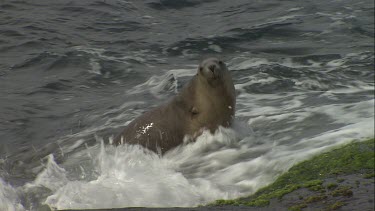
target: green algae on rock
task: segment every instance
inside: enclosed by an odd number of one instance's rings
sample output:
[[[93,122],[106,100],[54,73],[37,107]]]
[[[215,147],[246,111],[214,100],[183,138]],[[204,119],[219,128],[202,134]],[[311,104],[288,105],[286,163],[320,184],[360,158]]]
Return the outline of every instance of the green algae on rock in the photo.
[[[351,143],[321,154],[300,163],[294,166],[287,172],[282,175],[273,183],[259,190],[254,194],[250,196],[238,199],[230,200],[219,200],[209,205],[241,205],[257,207],[261,207],[269,205],[271,199],[277,199],[281,200],[283,196],[298,189],[306,188],[312,191],[324,193],[325,192],[331,190],[331,196],[345,196],[350,197],[352,192],[349,187],[340,187],[336,184],[330,183],[323,187],[323,180],[330,177],[336,177],[339,175],[344,175],[358,173],[364,174],[364,177],[372,177],[370,175],[374,175],[374,138],[364,141]],[[308,205],[306,204],[318,199],[314,198],[309,197],[303,202],[288,208],[292,210],[300,210]],[[337,208],[343,205],[337,201],[331,208]],[[321,200],[327,197],[323,193],[319,199]]]

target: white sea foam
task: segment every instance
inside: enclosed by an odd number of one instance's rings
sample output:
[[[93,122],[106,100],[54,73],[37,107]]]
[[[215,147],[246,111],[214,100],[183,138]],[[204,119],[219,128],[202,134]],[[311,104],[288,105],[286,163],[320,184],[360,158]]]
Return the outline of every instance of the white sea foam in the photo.
[[[70,209],[106,208],[144,206],[149,207],[172,207],[177,206],[188,207],[211,202],[217,199],[229,199],[247,195],[252,193],[275,180],[277,176],[286,171],[296,163],[335,146],[346,143],[351,140],[374,136],[373,112],[374,100],[348,104],[326,105],[304,108],[298,103],[293,103],[276,108],[254,110],[244,116],[256,116],[249,119],[249,126],[245,123],[236,121],[233,129],[219,129],[214,135],[206,132],[201,135],[195,143],[191,143],[177,148],[160,157],[137,146],[122,145],[118,147],[106,146],[98,144],[73,154],[60,164],[55,163],[53,156],[49,156],[48,163],[34,181],[19,188],[22,192],[27,192],[34,188],[42,187],[47,188],[52,192],[42,201],[55,209]],[[279,122],[287,120],[293,122],[292,126],[284,129],[286,133],[315,113],[322,113],[334,119],[336,123],[345,123],[346,125],[299,139],[295,142],[285,142],[286,137],[275,140],[264,137],[253,136],[249,127],[257,124],[267,126],[264,121]],[[1,181],[1,205],[7,210],[22,210],[16,191],[10,186]],[[70,171],[72,166],[81,166],[81,171]],[[298,112],[288,112],[288,108],[295,108],[300,107]],[[82,144],[80,141],[74,148]],[[84,170],[81,165],[86,165]],[[86,161],[92,164],[87,165]]]
[[[25,210],[23,206],[22,205],[17,193],[16,189],[15,189],[10,185],[5,182],[0,178],[0,210],[9,211],[21,211]]]
[[[373,113],[371,109],[374,102],[370,101],[348,106],[341,105],[322,108],[303,113],[302,117],[297,114],[282,114],[273,116],[277,121],[296,115],[295,121],[303,121],[305,113],[322,112],[334,116],[336,111],[340,114],[357,112],[360,108],[364,113],[358,112],[341,121],[353,120],[349,124],[338,129],[333,129],[311,137],[304,138],[297,142],[285,144],[279,140],[270,140],[253,136],[246,130],[247,135],[243,137],[238,136],[247,127],[245,123],[236,122],[234,130],[221,128],[214,134],[204,132],[195,143],[191,143],[177,148],[160,157],[137,146],[120,146],[116,148],[112,146],[96,145],[86,150],[93,156],[93,172],[98,173],[94,180],[69,180],[68,172],[62,166],[58,166],[51,157],[45,170],[39,174],[33,185],[42,185],[55,191],[44,202],[53,207],[59,209],[79,208],[79,209],[145,206],[150,207],[171,207],[178,206],[185,207],[208,203],[217,199],[229,199],[250,194],[275,180],[276,177],[296,163],[335,146],[346,143],[351,140],[359,138],[370,137],[374,135]],[[85,153],[81,153],[75,160],[84,159]],[[56,180],[58,174],[60,183],[50,186]]]
[[[99,62],[92,58],[91,58],[89,63],[91,67],[91,69],[87,70],[91,73],[92,73],[96,74],[101,75],[101,66]]]
[[[174,74],[172,73],[170,74],[164,74],[160,76],[151,76],[150,79],[145,82],[141,84],[136,86],[127,92],[129,94],[138,94],[144,92],[147,90],[152,93],[155,97],[160,97],[158,96],[162,94],[160,93],[166,93],[168,92],[177,93],[177,80]]]
[[[93,70],[90,71],[96,72],[95,68],[98,68],[97,64],[91,62],[97,62],[98,59],[106,61],[111,61],[120,62],[125,64],[129,64],[131,60],[132,61],[136,61],[147,65],[147,61],[148,59],[160,61],[165,61],[148,50],[141,49],[143,50],[125,52],[123,53],[128,53],[128,55],[118,56],[110,56],[105,54],[107,49],[88,47],[90,46],[76,46],[72,48],[79,52],[81,52],[92,55],[94,59],[95,60],[90,60],[90,65],[92,66]]]
[[[45,203],[54,208],[61,209],[79,209],[145,206],[150,207],[172,207],[176,206],[185,207],[208,203],[217,199],[229,199],[250,194],[270,183],[279,175],[287,170],[296,163],[337,145],[346,143],[355,138],[370,137],[374,135],[373,129],[374,125],[373,120],[362,115],[355,115],[350,117],[357,119],[355,123],[311,137],[304,138],[297,142],[286,145],[278,141],[254,137],[247,131],[243,131],[247,126],[240,122],[236,122],[234,130],[221,128],[214,134],[204,132],[195,143],[191,143],[177,148],[160,157],[137,146],[124,145],[119,147],[96,145],[78,153],[68,159],[62,164],[58,165],[50,155],[44,170],[40,173],[32,183],[26,184],[23,188],[25,192],[33,188],[42,187],[47,188],[53,192],[46,198]],[[7,210],[23,210],[15,190],[10,186],[1,181],[1,205]],[[92,174],[93,180],[86,177],[80,177],[64,169],[70,162],[79,165],[79,160],[86,160],[89,154],[92,159],[92,169],[87,172],[83,172],[79,174]],[[353,106],[352,109],[363,109],[368,111],[368,107],[374,104],[372,100],[357,106]],[[241,137],[237,135],[246,132],[246,136]],[[284,119],[282,115],[275,119]],[[330,109],[324,112],[331,113]]]

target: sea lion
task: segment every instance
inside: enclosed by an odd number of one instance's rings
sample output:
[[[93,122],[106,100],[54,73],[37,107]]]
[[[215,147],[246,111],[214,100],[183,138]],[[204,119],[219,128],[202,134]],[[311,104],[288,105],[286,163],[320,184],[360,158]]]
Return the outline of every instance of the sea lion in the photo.
[[[159,106],[154,109],[143,114],[131,122],[114,140],[114,144],[118,145],[122,143],[133,144],[138,144],[160,154],[164,154],[167,151],[181,144],[185,136],[190,137],[193,141],[205,128],[213,132],[220,126],[229,127],[235,114],[235,105],[236,101],[235,94],[235,89],[229,72],[225,64],[217,58],[209,58],[200,63],[197,73],[180,92],[165,104]]]

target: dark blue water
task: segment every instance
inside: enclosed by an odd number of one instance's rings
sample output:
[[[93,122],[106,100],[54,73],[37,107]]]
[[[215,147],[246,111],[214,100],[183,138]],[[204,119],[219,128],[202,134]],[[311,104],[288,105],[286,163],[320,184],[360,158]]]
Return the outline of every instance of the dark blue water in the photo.
[[[37,209],[43,203],[59,208],[87,208],[141,206],[194,206],[222,198],[232,198],[250,194],[269,183],[295,163],[328,148],[351,140],[374,136],[374,2],[370,0],[350,1],[293,1],[199,0],[95,1],[6,1],[0,1],[0,210]],[[127,122],[174,95],[193,75],[200,60],[209,56],[216,56],[224,60],[231,71],[237,94],[236,126],[231,131],[221,130],[214,136],[207,134],[200,139],[202,143],[196,143],[174,152],[164,158],[149,157],[132,148],[115,149],[109,146],[100,148],[100,139],[107,143],[109,137],[117,134]],[[147,165],[135,167],[129,160],[138,159]],[[99,195],[94,201],[88,200],[91,191]],[[142,185],[152,187],[149,195]],[[168,192],[174,196],[157,197]],[[105,200],[105,196],[112,196],[111,201]],[[81,198],[75,201],[77,191]],[[163,181],[167,176],[175,179]],[[149,173],[148,169],[160,169]],[[52,181],[60,181],[56,186]]]

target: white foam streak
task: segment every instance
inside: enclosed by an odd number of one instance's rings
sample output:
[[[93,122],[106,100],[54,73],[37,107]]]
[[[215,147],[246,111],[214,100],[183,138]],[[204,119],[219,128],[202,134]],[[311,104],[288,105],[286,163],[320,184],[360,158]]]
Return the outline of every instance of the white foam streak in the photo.
[[[51,155],[53,154],[49,155],[47,164],[45,168],[36,178],[32,183],[27,183],[25,186],[27,189],[39,186],[42,186],[54,191],[58,190],[61,187],[65,185],[68,181],[68,180],[66,176],[66,170],[60,167],[55,163],[53,155]]]
[[[6,183],[0,178],[0,210],[9,211],[21,211],[25,210],[21,203],[16,190],[10,185]]]
[[[145,92],[149,92],[155,96],[155,97],[159,97],[163,94],[161,93],[170,92],[177,93],[178,79],[179,78],[181,77],[192,76],[196,73],[196,68],[192,69],[173,69],[168,71],[162,75],[158,76],[151,76],[150,79],[143,83],[142,83],[127,91],[128,94],[137,94]]]
[[[151,76],[151,78],[144,83],[141,84],[136,86],[127,92],[129,94],[136,94],[141,93],[146,91],[144,90],[148,90],[156,97],[160,97],[158,96],[162,93],[170,91],[177,93],[177,80],[173,73],[171,74],[167,74],[160,76]]]

